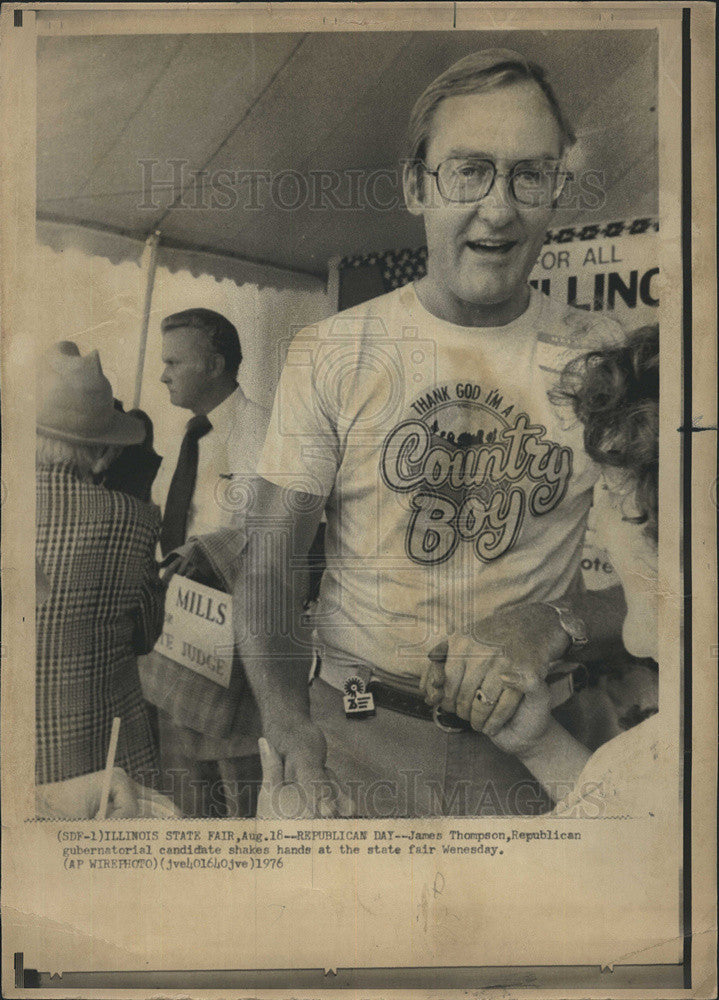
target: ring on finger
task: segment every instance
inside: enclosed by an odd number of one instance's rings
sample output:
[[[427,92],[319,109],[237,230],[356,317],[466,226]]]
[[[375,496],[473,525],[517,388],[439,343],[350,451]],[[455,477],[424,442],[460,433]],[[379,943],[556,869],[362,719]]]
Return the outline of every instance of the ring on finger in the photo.
[[[491,706],[496,706],[498,699],[493,700],[488,697],[481,689],[477,689],[475,696],[476,699],[485,704]]]

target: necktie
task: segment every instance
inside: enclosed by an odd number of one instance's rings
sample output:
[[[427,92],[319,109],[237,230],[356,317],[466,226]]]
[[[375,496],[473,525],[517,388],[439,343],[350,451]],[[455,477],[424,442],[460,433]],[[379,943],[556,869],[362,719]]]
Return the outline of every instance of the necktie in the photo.
[[[199,439],[207,434],[213,427],[206,415],[198,415],[188,421],[181,447],[176,468],[169,488],[160,536],[160,543],[163,556],[183,544],[185,540],[188,514],[196,483],[199,450],[198,445]]]

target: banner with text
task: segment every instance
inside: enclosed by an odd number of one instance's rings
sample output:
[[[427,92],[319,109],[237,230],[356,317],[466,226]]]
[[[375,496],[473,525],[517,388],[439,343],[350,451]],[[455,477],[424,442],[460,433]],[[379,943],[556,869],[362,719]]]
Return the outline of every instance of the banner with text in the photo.
[[[530,278],[531,283],[552,298],[579,309],[606,314],[616,319],[627,331],[658,321],[659,292],[658,241],[658,220],[644,217],[637,219],[558,228],[549,231]]]

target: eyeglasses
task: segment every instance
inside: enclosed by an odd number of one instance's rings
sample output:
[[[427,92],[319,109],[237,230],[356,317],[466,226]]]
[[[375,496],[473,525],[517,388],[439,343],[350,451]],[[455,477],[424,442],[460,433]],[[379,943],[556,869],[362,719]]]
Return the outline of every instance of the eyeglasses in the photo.
[[[515,201],[525,206],[544,207],[553,203],[559,196],[567,180],[572,178],[572,173],[561,169],[559,161],[539,160],[525,160],[516,162],[508,172],[500,172],[492,160],[477,158],[459,157],[443,160],[435,170],[431,170],[424,164],[420,164],[425,172],[435,177],[440,195],[447,201],[458,203],[469,203],[479,201],[489,194],[497,176],[508,177],[510,193]]]

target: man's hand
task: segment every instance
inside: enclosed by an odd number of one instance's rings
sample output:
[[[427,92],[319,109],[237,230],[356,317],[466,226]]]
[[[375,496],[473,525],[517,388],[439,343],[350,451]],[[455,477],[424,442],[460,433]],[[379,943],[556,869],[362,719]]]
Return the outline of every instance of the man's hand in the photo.
[[[517,756],[522,759],[529,754],[536,753],[541,746],[551,721],[551,697],[547,684],[535,675],[512,671],[500,675],[507,689],[514,690],[520,695],[520,701],[517,711],[507,723],[497,732],[488,733],[493,742],[503,751]]]
[[[94,819],[99,809],[105,771],[88,774],[57,782],[36,786],[36,800],[37,816],[44,818]],[[107,816],[108,819],[132,818],[139,815],[139,807],[134,784],[122,768],[116,767],[113,770]]]
[[[160,564],[164,571],[162,575],[162,581],[167,586],[175,574],[188,577],[198,582],[203,582],[214,579],[215,575],[214,570],[202,549],[195,539],[190,539],[181,546],[166,555]]]
[[[258,741],[263,773],[263,780],[258,800],[257,819],[292,820],[351,816],[353,812],[350,798],[341,788],[335,775],[319,763],[310,751],[303,753],[301,747],[286,756],[285,760],[264,737]]]
[[[552,663],[566,653],[570,640],[560,625],[557,611],[543,604],[529,604],[501,610],[475,625],[472,636],[454,636],[435,647],[429,654],[430,661],[420,684],[427,702],[470,721],[473,729],[491,736],[496,735],[516,713],[524,693],[515,686],[509,685],[501,678],[511,672],[544,680]]]

